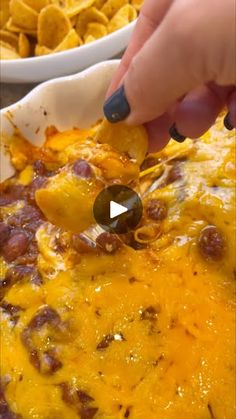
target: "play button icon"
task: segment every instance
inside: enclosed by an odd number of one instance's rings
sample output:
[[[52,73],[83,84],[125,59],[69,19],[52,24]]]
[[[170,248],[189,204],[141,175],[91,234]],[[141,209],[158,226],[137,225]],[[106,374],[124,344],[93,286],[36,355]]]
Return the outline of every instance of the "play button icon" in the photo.
[[[124,207],[124,206],[113,201],[111,201],[110,204],[110,219],[112,219],[128,211],[128,208]]]
[[[93,209],[95,220],[104,230],[118,234],[123,234],[135,228],[138,224],[142,216],[142,203],[139,195],[130,188],[122,185],[112,185],[102,190],[96,198]]]

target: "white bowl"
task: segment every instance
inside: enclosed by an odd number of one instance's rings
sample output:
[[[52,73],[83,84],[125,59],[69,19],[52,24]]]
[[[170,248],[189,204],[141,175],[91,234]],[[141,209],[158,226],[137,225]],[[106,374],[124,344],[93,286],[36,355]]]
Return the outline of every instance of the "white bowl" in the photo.
[[[13,83],[30,83],[44,81],[53,78],[75,73],[101,61],[115,57],[124,50],[127,46],[135,25],[136,21],[134,21],[127,26],[93,42],[73,49],[49,55],[15,60],[0,60],[0,73],[2,82]]]
[[[5,145],[9,136],[11,136],[16,128],[20,130],[24,137],[34,144],[40,146],[44,141],[46,128],[53,125],[60,131],[70,129],[74,127],[86,128],[97,122],[103,115],[103,106],[105,95],[113,74],[119,63],[119,59],[100,63],[78,74],[48,81],[38,86],[19,102],[1,110],[0,115],[1,142],[0,143],[0,180],[2,181],[14,174],[14,170],[10,162],[9,155],[6,151]]]

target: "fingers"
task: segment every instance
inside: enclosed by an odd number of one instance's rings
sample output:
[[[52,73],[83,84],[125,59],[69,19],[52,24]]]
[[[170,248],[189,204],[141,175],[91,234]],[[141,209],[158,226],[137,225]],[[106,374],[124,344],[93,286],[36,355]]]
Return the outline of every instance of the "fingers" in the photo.
[[[233,1],[229,0],[227,7],[221,2],[208,1],[199,3],[196,10],[196,0],[180,0],[172,3],[159,27],[152,34],[130,63],[129,68],[124,78],[124,88],[120,95],[116,95],[115,104],[112,97],[107,101],[104,107],[105,116],[113,123],[125,119],[128,124],[139,124],[154,120],[161,115],[182,97],[198,86],[215,79],[219,80],[224,84],[230,84],[235,76],[232,70],[234,58],[232,46],[231,31],[227,29],[233,27]],[[209,32],[209,15],[215,21]],[[126,102],[125,113],[122,105],[122,100]],[[229,5],[232,6],[231,15],[228,11]],[[215,115],[208,115],[209,121]],[[227,13],[223,11],[227,9]],[[191,133],[195,135],[195,131]]]
[[[147,0],[142,7],[141,12],[139,17],[130,42],[128,47],[123,57],[119,67],[114,76],[111,84],[108,90],[106,97],[109,97],[118,87],[125,74],[126,73],[133,58],[142,47],[147,40],[156,29],[162,20],[173,0]]]
[[[203,85],[186,95],[184,99],[176,106],[175,117],[175,125],[177,132],[186,137],[195,138],[199,137],[213,125],[218,115],[225,105],[227,97],[232,89],[233,88],[227,87],[226,88],[213,85],[210,87],[206,85]]]
[[[165,147],[165,146],[168,142],[170,138],[169,130],[172,125],[174,122],[174,118],[172,114],[170,113],[166,113],[161,116],[162,117],[156,118],[156,119],[145,124],[147,131],[149,139],[149,151],[150,153],[158,151],[163,148]]]
[[[160,117],[150,122],[145,124],[149,138],[149,152],[153,152],[158,151],[166,145],[170,138],[171,127],[175,126],[175,130],[178,134],[177,141],[179,137],[197,138],[204,134],[211,126],[215,121],[218,115],[225,106],[226,102],[228,102],[229,113],[225,124],[228,124],[227,128],[231,130],[236,122],[236,90],[231,87],[221,87],[211,83],[210,84],[201,86],[185,96],[185,98],[172,109],[172,111],[164,114]],[[171,137],[175,139],[173,135]]]

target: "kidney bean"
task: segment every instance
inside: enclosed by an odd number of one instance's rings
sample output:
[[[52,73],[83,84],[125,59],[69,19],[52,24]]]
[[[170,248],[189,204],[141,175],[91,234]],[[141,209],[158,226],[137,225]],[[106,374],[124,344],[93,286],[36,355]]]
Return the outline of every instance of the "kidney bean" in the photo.
[[[165,202],[159,199],[152,199],[148,201],[147,205],[146,210],[148,217],[156,221],[161,221],[165,219],[167,215],[167,207]]]
[[[8,239],[10,235],[10,232],[11,230],[9,226],[3,222],[0,222],[0,249]]]
[[[81,419],[93,419],[98,410],[98,408],[94,407],[84,407],[80,409],[79,412]]]
[[[84,391],[80,390],[76,390],[78,391],[76,392],[80,402],[85,405],[94,401],[94,398],[92,397]]]
[[[35,192],[39,189],[45,184],[46,180],[47,179],[43,176],[37,176],[31,183],[31,184],[27,186],[26,193],[25,192],[26,198],[30,204],[34,205],[36,204],[35,199]]]
[[[30,265],[35,263],[37,259],[38,255],[38,249],[37,244],[35,241],[31,241],[29,244],[27,251],[24,255],[19,256],[17,259],[17,264],[22,265]]]
[[[44,352],[43,353],[40,359],[40,369],[41,373],[46,374],[53,374],[63,366],[62,362],[56,358],[56,355],[54,350],[52,349],[49,350]]]
[[[41,217],[42,219],[42,214],[40,210],[30,205],[26,205],[14,214],[8,218],[8,224],[14,227],[24,227],[28,225],[26,224],[31,224],[38,221],[39,219],[42,223]]]
[[[81,418],[88,419],[92,419],[98,410],[98,409],[99,408],[87,406],[94,401],[94,398],[92,397],[84,391],[74,388],[67,383],[65,382],[66,383],[61,383],[60,386],[62,390],[62,400],[67,404],[76,409],[79,413]]]
[[[58,327],[61,322],[61,320],[59,314],[52,308],[48,306],[47,306],[43,308],[33,317],[28,325],[27,329],[25,329],[25,336],[29,336],[28,335],[31,330],[40,330],[45,324],[49,324],[53,326],[54,327]]]
[[[2,250],[3,255],[6,261],[10,262],[14,261],[18,257],[26,253],[29,243],[29,239],[26,233],[22,231],[23,232],[18,232],[12,235],[8,240],[4,246]]]
[[[47,170],[45,164],[40,160],[36,160],[33,164],[33,168],[36,174],[40,176],[45,176],[47,174]]]
[[[65,328],[58,313],[52,308],[48,306],[45,306],[37,312],[35,316],[31,320],[27,326],[23,330],[21,336],[22,342],[26,348],[29,353],[29,358],[31,363],[37,370],[43,374],[53,374],[62,367],[61,361],[57,359],[56,350],[54,346],[52,337],[48,340],[52,342],[50,347],[43,351],[35,347],[34,341],[34,337],[35,333],[38,333],[38,338],[47,340],[49,336],[59,333],[65,333]],[[48,331],[46,336],[43,334],[44,337],[40,338],[40,331],[44,326],[47,327]]]
[[[12,321],[15,325],[18,321],[20,316],[19,314],[21,310],[22,312],[22,307],[21,307],[17,305],[13,305],[9,303],[5,302],[7,301],[2,301],[0,305],[1,309],[9,316],[11,323]]]
[[[224,256],[225,246],[225,241],[222,235],[216,227],[216,226],[212,225],[209,225],[202,229],[202,230],[199,237],[198,243],[201,254],[207,259],[216,261],[220,260]]]
[[[20,419],[22,418],[21,415],[15,413],[11,410],[5,397],[5,386],[1,381],[0,384],[0,418],[3,419]]]
[[[77,398],[76,393],[71,386],[70,387],[68,383],[60,383],[60,387],[62,391],[62,399],[66,404],[71,405],[75,404],[77,402]]]
[[[181,168],[181,163],[177,162],[175,162],[169,172],[166,181],[166,185],[173,183],[178,180],[182,179],[183,175]]]
[[[87,161],[82,159],[78,159],[74,164],[73,166],[73,170],[76,175],[82,178],[89,178],[93,177],[93,173],[92,169],[90,165]]]
[[[96,242],[97,246],[103,251],[106,253],[111,254],[115,253],[115,252],[121,248],[123,243],[121,241],[117,235],[108,232],[104,232],[97,237]]]
[[[39,271],[35,270],[31,278],[31,283],[35,285],[39,286],[43,284],[43,280],[42,276]]]
[[[3,206],[8,205],[14,202],[14,201],[21,200],[24,198],[24,192],[25,188],[23,185],[19,185],[13,184],[11,185],[9,185],[5,190],[0,193],[0,206]]]
[[[26,277],[27,278],[33,273],[34,269],[34,267],[30,266],[25,266],[17,265],[13,267],[8,269],[6,276],[6,277],[12,284],[17,282],[21,280]]]

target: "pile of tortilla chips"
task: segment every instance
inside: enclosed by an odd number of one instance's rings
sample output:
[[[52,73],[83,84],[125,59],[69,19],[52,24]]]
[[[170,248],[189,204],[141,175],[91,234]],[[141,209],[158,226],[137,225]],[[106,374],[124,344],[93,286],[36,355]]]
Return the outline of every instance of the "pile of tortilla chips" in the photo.
[[[16,59],[49,54],[73,48],[91,42],[123,27],[135,20],[140,10],[144,0],[0,0],[0,59]]]

